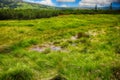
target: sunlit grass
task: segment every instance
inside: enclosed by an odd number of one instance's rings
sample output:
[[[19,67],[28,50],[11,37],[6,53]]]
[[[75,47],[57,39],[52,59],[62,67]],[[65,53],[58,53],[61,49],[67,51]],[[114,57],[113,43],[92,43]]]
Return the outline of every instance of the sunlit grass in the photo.
[[[112,79],[115,80],[119,79],[119,75],[116,74],[120,72],[118,68],[119,66],[120,68],[120,41],[120,21],[119,19],[120,15],[104,14],[89,15],[89,14],[84,15],[80,14],[82,15],[64,15],[56,17],[31,20],[4,20],[0,21],[0,78],[3,80],[8,80],[10,77],[10,80],[16,80],[14,75],[18,76],[16,75],[23,76],[19,79],[26,80],[39,80],[43,79],[44,80],[48,80],[52,79],[56,77],[64,78],[68,80],[108,80]],[[41,51],[41,52],[31,50],[31,48],[37,46],[44,49],[45,47],[45,51]],[[52,51],[51,46],[56,46],[61,48],[61,50],[53,50]],[[72,39],[73,36],[73,38],[80,33],[81,33],[78,38]],[[24,78],[24,75],[19,75],[23,73],[29,77]]]

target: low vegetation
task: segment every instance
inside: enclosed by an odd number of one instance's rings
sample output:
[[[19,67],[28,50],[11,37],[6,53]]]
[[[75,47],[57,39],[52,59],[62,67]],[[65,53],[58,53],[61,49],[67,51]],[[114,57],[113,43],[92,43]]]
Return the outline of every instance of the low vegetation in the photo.
[[[12,19],[30,19],[43,18],[47,18],[55,16],[56,16],[60,13],[56,10],[44,10],[30,9],[24,9],[26,10],[22,9],[21,10],[19,9],[20,10],[8,9],[1,9],[0,12],[1,16],[0,14],[0,18],[1,20]]]
[[[64,9],[49,9],[45,8],[47,9],[0,9],[0,20],[16,19],[22,20],[20,19],[24,20],[29,19],[27,20],[32,19],[34,19],[47,18],[56,16],[61,15],[78,14],[78,15],[81,14],[120,14],[120,10],[114,10],[116,11],[110,10],[88,10],[74,9],[68,9],[70,8],[66,9],[62,8]]]
[[[10,68],[7,72],[3,72],[1,76],[1,80],[33,80],[32,76],[33,77],[32,71],[24,66],[20,66],[23,64],[19,65],[21,64],[17,64],[16,67],[12,68]]]
[[[120,65],[120,14],[79,14],[77,15],[72,14],[68,15],[60,15],[55,17],[38,19],[30,20],[1,20],[0,23],[0,79],[3,80],[120,80],[120,69],[119,71]]]

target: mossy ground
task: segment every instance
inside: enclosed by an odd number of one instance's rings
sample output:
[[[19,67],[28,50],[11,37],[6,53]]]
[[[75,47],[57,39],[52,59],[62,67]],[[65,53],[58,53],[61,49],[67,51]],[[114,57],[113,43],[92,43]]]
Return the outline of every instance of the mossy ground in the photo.
[[[118,14],[95,14],[91,15],[87,14],[83,14],[79,15],[62,15],[57,17],[29,20],[1,20],[0,23],[0,75],[1,79],[6,76],[6,72],[7,73],[7,77],[11,76],[11,74],[15,73],[16,67],[18,71],[22,69],[20,68],[25,68],[26,70],[26,75],[28,69],[29,75],[33,74],[33,79],[36,80],[49,80],[54,78],[59,75],[65,78],[62,79],[65,80],[63,79],[72,80],[119,80],[120,72],[119,70],[120,66],[120,15]],[[39,46],[39,48],[44,47],[42,46],[47,46],[45,50],[40,52],[38,51],[32,50],[30,49],[35,46]],[[53,50],[51,49],[51,45],[57,47],[55,46],[62,48],[59,50]],[[78,37],[74,39],[75,36],[80,36]],[[79,35],[80,32],[83,35]],[[18,67],[19,64],[22,67]],[[13,73],[9,71],[11,71],[12,68]],[[16,80],[14,79],[16,78],[12,79],[10,80]],[[23,79],[26,80],[30,80],[28,79]]]

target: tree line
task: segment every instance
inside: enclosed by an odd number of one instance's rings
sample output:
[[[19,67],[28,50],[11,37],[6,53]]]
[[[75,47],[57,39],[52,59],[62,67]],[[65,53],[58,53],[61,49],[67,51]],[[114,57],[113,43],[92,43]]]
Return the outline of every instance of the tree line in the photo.
[[[60,13],[56,10],[40,10],[36,9],[38,10],[34,9],[21,9],[17,10],[13,9],[0,9],[0,18],[1,20],[10,19],[30,19],[43,18],[48,18],[54,16],[56,16]]]
[[[15,19],[32,19],[43,18],[47,18],[60,15],[64,15],[75,14],[120,14],[120,10],[115,10],[117,11],[111,10],[88,10],[74,9],[52,9],[48,10],[50,9],[45,10],[35,9],[0,9],[0,20]]]

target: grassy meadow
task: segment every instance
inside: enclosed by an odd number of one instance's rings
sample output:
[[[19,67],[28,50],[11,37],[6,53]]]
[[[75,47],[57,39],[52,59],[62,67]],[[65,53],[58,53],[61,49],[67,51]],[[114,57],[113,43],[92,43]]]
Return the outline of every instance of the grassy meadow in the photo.
[[[0,80],[120,80],[120,14],[81,14],[75,15],[71,14],[69,15],[60,15],[56,17],[38,19],[28,20],[0,20]]]

